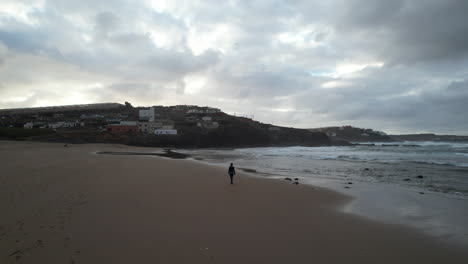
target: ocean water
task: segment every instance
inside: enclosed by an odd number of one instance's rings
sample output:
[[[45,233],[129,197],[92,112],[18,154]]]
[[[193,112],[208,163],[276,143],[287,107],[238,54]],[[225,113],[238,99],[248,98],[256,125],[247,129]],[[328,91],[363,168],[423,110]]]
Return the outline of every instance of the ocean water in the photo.
[[[211,163],[222,163],[234,162],[237,168],[252,169],[272,177],[298,177],[319,182],[324,181],[346,181],[371,182],[394,185],[416,189],[422,191],[429,191],[468,197],[468,143],[436,142],[404,142],[390,143],[372,143],[376,146],[363,145],[344,147],[284,147],[246,148],[230,150],[201,150],[184,152]]]
[[[409,225],[443,241],[459,243],[468,246],[468,142],[397,142],[395,143],[377,143],[373,146],[362,145],[345,147],[283,147],[223,149],[180,150],[196,159],[210,164],[227,167],[232,162],[239,171],[254,172],[254,176],[273,178],[284,181],[285,177],[298,178],[300,183],[329,188],[355,198],[341,210],[347,213],[357,214],[368,218],[387,223]]]

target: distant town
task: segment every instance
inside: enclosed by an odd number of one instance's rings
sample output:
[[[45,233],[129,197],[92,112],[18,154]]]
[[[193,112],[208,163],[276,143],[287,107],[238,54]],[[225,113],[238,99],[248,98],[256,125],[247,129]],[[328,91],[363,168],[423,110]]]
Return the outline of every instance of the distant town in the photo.
[[[51,129],[55,131],[62,130],[82,128],[90,128],[97,129],[102,132],[121,133],[125,134],[130,133],[146,133],[158,135],[177,135],[176,122],[182,126],[189,126],[193,124],[202,129],[218,129],[219,123],[213,120],[223,115],[220,109],[213,108],[182,105],[171,107],[156,106],[145,108],[137,108],[136,111],[125,111],[126,105],[114,103],[106,103],[104,104],[72,105],[68,106],[28,108],[0,110],[1,122],[2,126],[15,127],[22,127],[26,129],[38,128],[45,129]],[[181,121],[181,114],[185,114],[184,119]]]
[[[467,137],[453,136],[442,136],[431,134],[401,135],[388,135],[383,132],[349,126],[343,126],[303,129],[277,126],[256,121],[251,118],[235,116],[224,113],[221,109],[204,106],[189,105],[134,107],[126,101],[125,104],[111,103],[7,109],[0,110],[0,139],[24,139],[54,142],[99,143],[119,143],[144,146],[181,147],[243,147],[266,146],[289,146],[298,145],[309,146],[352,145],[348,142],[389,142],[397,140],[467,140]]]
[[[112,103],[60,106],[8,109],[0,110],[0,125],[4,130],[0,137],[5,138],[22,138],[26,136],[35,140],[66,142],[109,142],[148,146],[218,147],[247,146],[258,146],[299,144],[310,145],[326,145],[330,144],[327,136],[320,132],[276,126],[255,121],[248,117],[242,117],[229,115],[216,108],[191,105],[133,107],[129,102],[124,104]]]

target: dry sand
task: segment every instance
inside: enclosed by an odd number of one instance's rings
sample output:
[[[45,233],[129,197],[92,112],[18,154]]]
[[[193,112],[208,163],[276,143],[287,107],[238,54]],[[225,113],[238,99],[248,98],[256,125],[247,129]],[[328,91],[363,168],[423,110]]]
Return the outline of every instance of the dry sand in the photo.
[[[414,230],[405,227],[379,223],[336,211],[337,207],[347,202],[350,198],[324,189],[288,184],[287,182],[256,178],[238,174],[233,185],[228,184],[227,169],[214,167],[187,160],[174,160],[151,156],[126,156],[96,155],[94,151],[151,151],[151,149],[113,145],[72,145],[65,147],[61,144],[0,141],[0,263],[468,263],[468,253],[453,245],[441,244]]]

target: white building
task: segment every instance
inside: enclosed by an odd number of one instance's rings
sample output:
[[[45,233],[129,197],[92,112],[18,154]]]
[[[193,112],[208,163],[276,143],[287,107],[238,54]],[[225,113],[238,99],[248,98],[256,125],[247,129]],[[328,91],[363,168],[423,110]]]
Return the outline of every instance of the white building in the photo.
[[[204,112],[207,113],[217,113],[221,112],[221,110],[216,108],[209,108]]]
[[[24,128],[28,129],[32,129],[34,124],[31,122],[26,123],[24,124]]]
[[[163,123],[161,122],[139,122],[138,124],[139,132],[150,133],[154,133],[155,130],[163,128]]]
[[[48,127],[52,129],[62,128],[66,128],[73,127],[77,126],[77,123],[75,122],[65,122],[61,121],[63,122],[58,122],[49,124]]]
[[[120,125],[131,126],[137,126],[138,124],[138,122],[136,121],[122,121],[121,120]]]
[[[187,111],[187,114],[203,114],[204,112],[204,110],[198,109],[191,109]]]
[[[152,107],[148,109],[143,109],[139,110],[139,120],[149,121],[150,122],[154,122],[155,120],[156,115],[155,113],[155,109],[156,108]]]
[[[175,129],[156,129],[154,132],[155,135],[177,135],[177,130]]]
[[[219,123],[217,122],[211,122],[207,121],[209,122],[197,122],[197,126],[202,128],[209,129],[218,129],[219,127]]]
[[[187,111],[187,114],[210,114],[217,113],[221,112],[221,110],[216,108],[211,108],[209,107],[205,109],[191,109]]]
[[[208,129],[218,129],[219,127],[219,123],[217,122],[206,122],[204,125],[205,128]]]

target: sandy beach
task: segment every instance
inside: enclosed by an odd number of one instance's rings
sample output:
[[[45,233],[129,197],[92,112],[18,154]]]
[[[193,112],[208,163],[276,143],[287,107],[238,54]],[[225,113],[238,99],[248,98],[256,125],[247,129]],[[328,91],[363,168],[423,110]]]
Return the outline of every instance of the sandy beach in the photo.
[[[227,169],[206,165],[189,160],[177,160],[154,156],[111,155],[95,154],[101,151],[150,152],[156,149],[111,145],[68,145],[47,143],[0,141],[0,263],[468,263],[468,252],[454,245],[441,243],[420,232],[404,226],[384,224],[336,210],[353,198],[322,188],[289,184],[285,181],[250,177],[238,171],[234,185],[229,184]]]

